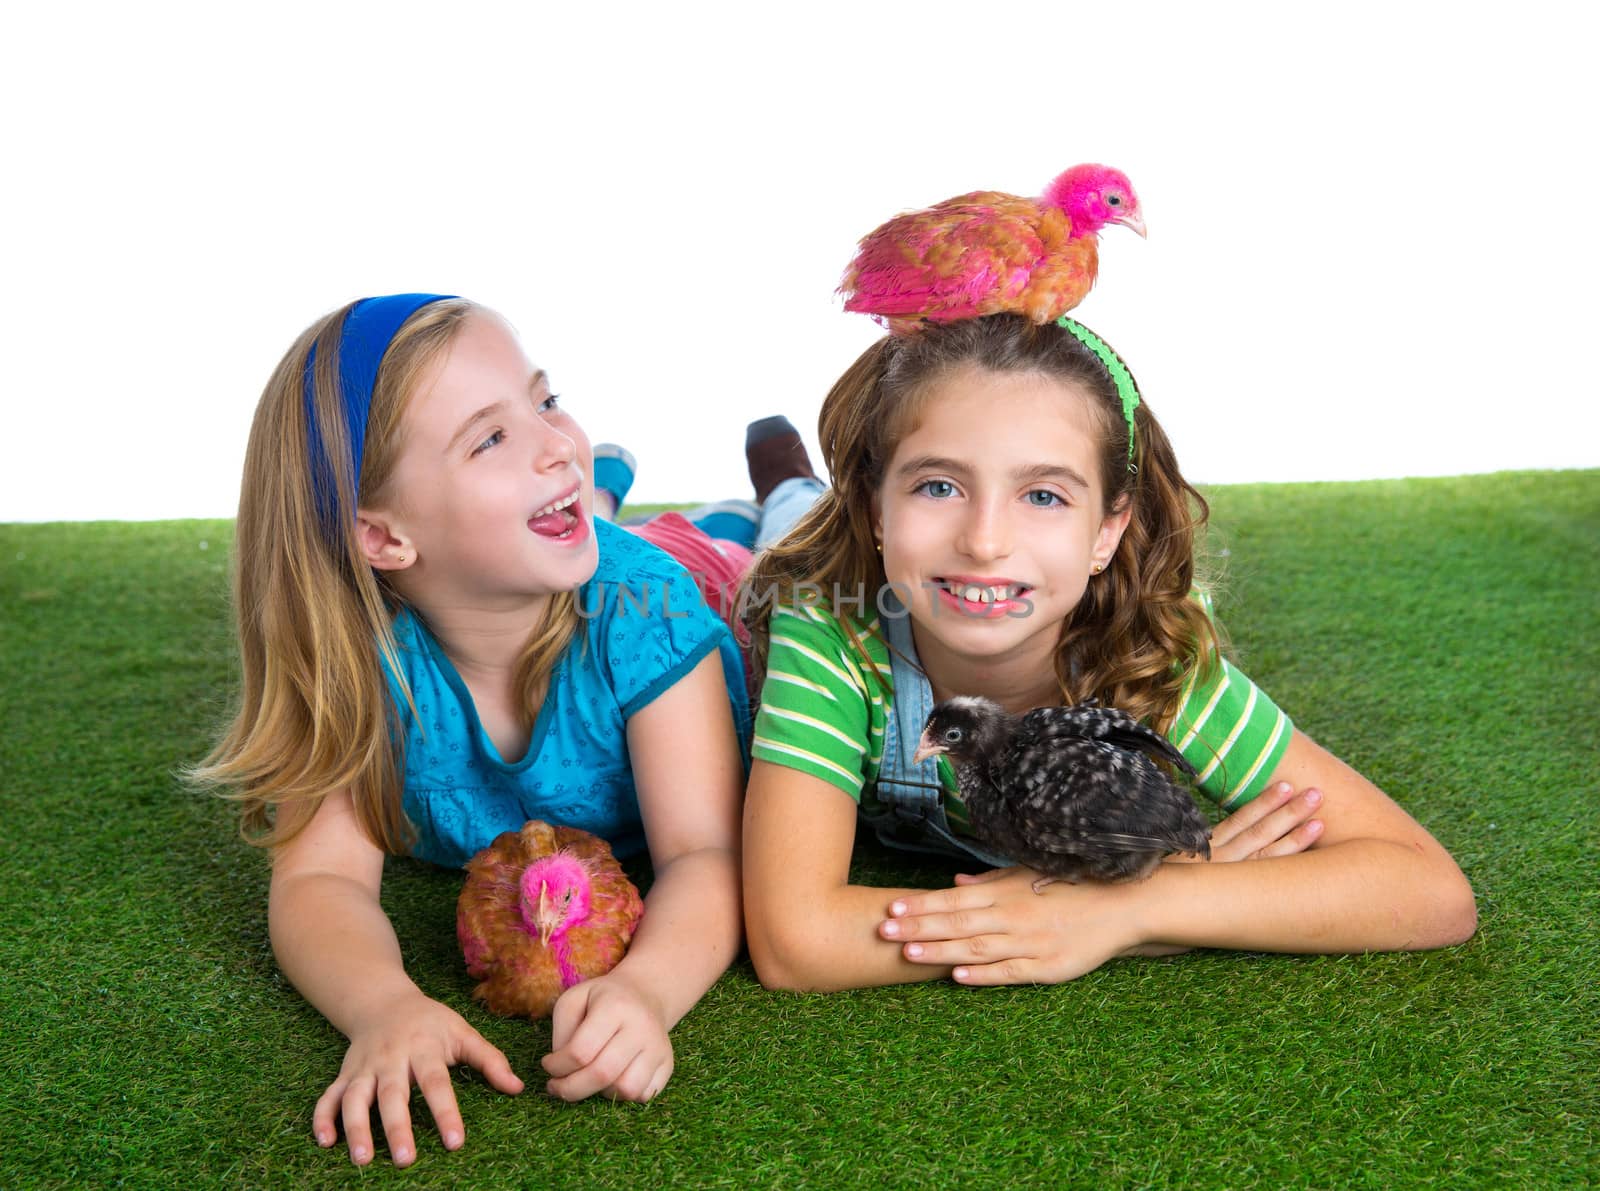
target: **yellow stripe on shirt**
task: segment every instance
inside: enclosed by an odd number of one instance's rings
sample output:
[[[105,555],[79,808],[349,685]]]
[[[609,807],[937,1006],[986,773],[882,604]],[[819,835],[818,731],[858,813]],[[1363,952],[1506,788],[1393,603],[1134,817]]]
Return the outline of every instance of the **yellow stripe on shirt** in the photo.
[[[835,773],[849,783],[852,790],[859,792],[864,781],[860,773],[853,773],[814,753],[767,739],[757,735],[752,741],[752,755],[759,757],[762,753],[773,753],[797,758],[808,762],[818,767]],[[761,759],[773,760],[770,756]]]
[[[815,717],[781,707],[773,703],[769,702],[764,705],[762,710],[773,716],[807,725],[840,741],[858,755],[866,751],[859,742],[833,726]]]
[[[1252,684],[1245,706],[1225,739],[1217,750],[1211,762],[1198,776],[1197,783],[1203,783],[1226,757],[1240,734],[1249,724],[1259,690]]]
[[[835,676],[848,686],[864,695],[867,693],[865,683],[853,670],[848,672],[835,663],[807,646],[788,638],[780,638],[775,636],[772,640],[774,645],[781,643],[783,647],[808,658]]]
[[[1177,747],[1184,751],[1194,739],[1206,722],[1227,690],[1231,682],[1226,663],[1224,662],[1221,680],[1213,691],[1210,698],[1197,719],[1193,720],[1188,731]]]
[[[1273,730],[1266,744],[1261,750],[1249,769],[1238,782],[1234,795],[1223,804],[1225,808],[1235,803],[1240,795],[1250,789],[1259,771],[1273,753],[1288,721],[1288,717],[1280,709],[1276,718]]]

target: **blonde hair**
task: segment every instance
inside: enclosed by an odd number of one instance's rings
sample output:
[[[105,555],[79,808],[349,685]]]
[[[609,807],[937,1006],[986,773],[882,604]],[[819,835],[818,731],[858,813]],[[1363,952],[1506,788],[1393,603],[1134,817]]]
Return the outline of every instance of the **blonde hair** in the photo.
[[[423,372],[447,350],[466,318],[481,308],[462,299],[445,299],[422,307],[395,333],[379,367],[371,400],[360,476],[354,476],[339,387],[339,345],[349,305],[319,320],[299,337],[274,370],[257,406],[246,453],[234,542],[233,597],[242,682],[231,722],[211,752],[186,776],[241,803],[241,833],[254,844],[279,847],[303,829],[327,794],[348,787],[358,823],[371,841],[388,853],[408,852],[416,833],[403,813],[399,717],[383,669],[401,675],[391,621],[404,601],[367,563],[356,532],[356,508],[382,500],[404,440],[403,418]],[[531,723],[552,669],[580,624],[573,593],[554,596],[518,660],[517,683],[527,721]],[[305,377],[313,351],[311,405],[336,481],[319,516],[310,461]]]
[[[886,581],[873,530],[873,509],[893,452],[913,426],[922,402],[942,377],[969,364],[997,373],[1041,373],[1086,392],[1101,441],[1099,465],[1106,515],[1128,500],[1132,513],[1118,550],[1062,624],[1054,662],[1063,700],[1071,704],[1093,696],[1163,730],[1172,723],[1190,672],[1215,667],[1221,643],[1207,614],[1190,596],[1196,584],[1195,543],[1209,513],[1204,498],[1181,476],[1170,443],[1145,402],[1137,406],[1130,470],[1127,426],[1115,383],[1103,363],[1075,335],[1053,324],[1037,325],[1020,315],[1004,314],[931,326],[913,335],[886,336],[869,347],[837,381],[822,404],[818,435],[833,485],[784,539],[760,554],[746,580],[744,600],[758,674],[764,671],[772,607],[803,590],[879,591]]]

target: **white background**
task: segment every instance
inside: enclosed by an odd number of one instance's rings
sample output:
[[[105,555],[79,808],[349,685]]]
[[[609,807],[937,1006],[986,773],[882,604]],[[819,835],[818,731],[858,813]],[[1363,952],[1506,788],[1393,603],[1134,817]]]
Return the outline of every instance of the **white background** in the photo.
[[[0,43],[0,97],[5,100],[0,520],[230,516],[254,400],[277,359],[305,324],[353,297],[405,289],[462,293],[503,311],[595,440],[620,439],[641,457],[637,499],[744,496],[743,423],[783,411],[812,435],[821,395],[877,331],[832,293],[857,238],[893,213],[979,187],[1034,193],[1069,163],[1101,160],[1125,169],[1143,199],[1150,240],[1110,227],[1102,238],[1100,285],[1077,311],[1128,358],[1192,480],[1211,482],[1335,479],[1599,465],[1594,357],[1597,232],[1595,40],[1581,4],[1368,4],[794,4],[271,4],[28,5],[10,8]]]

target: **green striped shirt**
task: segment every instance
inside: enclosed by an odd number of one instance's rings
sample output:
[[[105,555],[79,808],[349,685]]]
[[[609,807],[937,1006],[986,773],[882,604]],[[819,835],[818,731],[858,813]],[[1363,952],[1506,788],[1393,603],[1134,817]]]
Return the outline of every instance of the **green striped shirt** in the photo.
[[[880,635],[876,618],[839,620],[820,607],[779,606],[771,617],[767,674],[754,730],[752,757],[813,775],[843,790],[871,813],[881,810],[873,790],[882,764],[885,727],[892,710],[892,674],[888,648]],[[1266,787],[1291,738],[1293,724],[1266,694],[1225,659],[1204,682],[1192,672],[1168,736],[1197,771],[1199,790],[1229,811],[1249,801]],[[942,755],[938,761],[948,819],[958,831],[968,824],[951,769]]]

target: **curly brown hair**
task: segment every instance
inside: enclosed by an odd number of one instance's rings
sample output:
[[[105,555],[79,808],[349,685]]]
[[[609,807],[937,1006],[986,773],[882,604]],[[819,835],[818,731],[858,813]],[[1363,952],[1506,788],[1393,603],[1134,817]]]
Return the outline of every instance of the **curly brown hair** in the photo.
[[[873,508],[894,450],[914,425],[923,399],[945,375],[972,364],[991,372],[1045,375],[1089,393],[1101,444],[1099,467],[1107,516],[1128,502],[1133,512],[1119,548],[1062,625],[1054,666],[1063,699],[1071,704],[1093,696],[1165,731],[1176,714],[1185,683],[1194,669],[1211,670],[1222,646],[1206,611],[1191,597],[1196,584],[1195,542],[1210,513],[1204,497],[1181,476],[1171,444],[1145,402],[1136,407],[1131,467],[1126,423],[1115,382],[1101,360],[1071,332],[1054,324],[1037,325],[1020,315],[1003,314],[927,327],[914,335],[886,336],[869,347],[832,386],[819,416],[819,438],[832,485],[785,538],[759,554],[740,593],[758,674],[763,673],[773,599],[806,591],[880,591],[886,582],[873,533]]]

